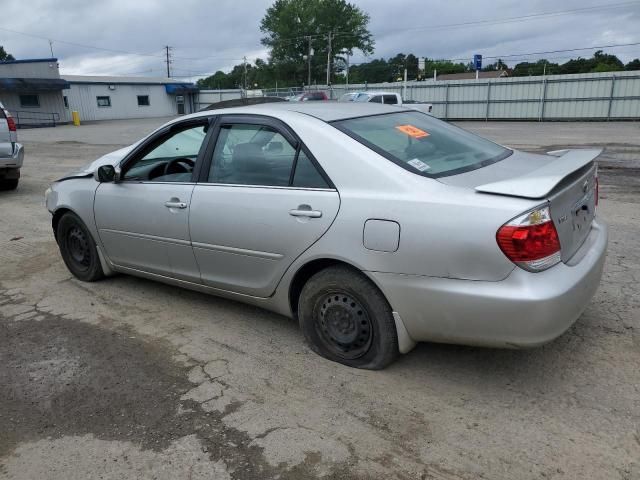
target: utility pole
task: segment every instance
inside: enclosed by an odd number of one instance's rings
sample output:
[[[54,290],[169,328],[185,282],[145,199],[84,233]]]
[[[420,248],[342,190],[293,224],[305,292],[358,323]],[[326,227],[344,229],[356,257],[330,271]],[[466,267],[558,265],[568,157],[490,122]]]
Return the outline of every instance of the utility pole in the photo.
[[[54,58],[53,47],[52,49],[53,44],[53,41],[51,40],[49,40],[50,49],[51,53],[51,58]]]
[[[247,58],[245,55],[243,58],[244,76],[244,89],[246,93],[247,87]]]
[[[349,51],[347,51],[346,54],[346,88],[349,89]]]
[[[327,63],[327,78],[326,83],[328,87],[330,84],[331,61],[332,47],[332,32],[328,32],[328,42]]]
[[[312,38],[311,36],[307,36],[308,42],[308,80],[307,84],[308,88],[309,89],[311,85],[311,58],[313,54],[312,52],[312,48],[311,44]]]
[[[165,46],[166,55],[166,59],[165,61],[166,65],[167,77],[170,78],[171,76],[170,68],[170,64],[172,63],[170,56],[171,47],[167,45],[168,46]]]

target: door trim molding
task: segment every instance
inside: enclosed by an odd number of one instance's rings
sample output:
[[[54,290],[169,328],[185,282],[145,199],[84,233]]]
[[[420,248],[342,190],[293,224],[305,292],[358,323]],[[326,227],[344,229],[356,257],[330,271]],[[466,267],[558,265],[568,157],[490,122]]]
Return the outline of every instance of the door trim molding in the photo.
[[[195,242],[192,242],[192,246],[199,249],[217,251],[225,253],[261,258],[269,260],[279,260],[283,258],[283,254],[268,252],[258,251],[227,246]]]
[[[111,229],[105,229],[103,228],[98,230],[100,232],[111,233],[136,238],[155,241],[159,242],[184,246],[191,246],[191,242],[188,240],[178,239],[163,237],[152,235],[133,232],[129,232]]]

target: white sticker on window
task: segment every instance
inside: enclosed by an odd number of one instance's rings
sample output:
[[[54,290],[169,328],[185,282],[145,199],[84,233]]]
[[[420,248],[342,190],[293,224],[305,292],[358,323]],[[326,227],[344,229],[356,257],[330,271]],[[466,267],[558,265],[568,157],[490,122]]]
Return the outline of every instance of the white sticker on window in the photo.
[[[430,169],[431,167],[417,158],[415,158],[411,160],[407,162],[407,163],[415,168],[420,171],[423,172]]]

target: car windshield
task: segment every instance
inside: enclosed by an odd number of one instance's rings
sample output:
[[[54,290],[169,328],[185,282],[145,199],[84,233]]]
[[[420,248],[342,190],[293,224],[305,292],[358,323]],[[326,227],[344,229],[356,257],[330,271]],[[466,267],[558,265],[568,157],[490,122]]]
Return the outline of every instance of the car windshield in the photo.
[[[361,143],[406,169],[425,176],[432,177],[448,176],[480,168],[506,158],[513,151],[421,112],[402,112],[349,119],[331,123],[336,127]]]
[[[345,93],[347,94],[343,94],[338,101],[341,102],[352,102],[357,95],[358,94],[350,93]]]

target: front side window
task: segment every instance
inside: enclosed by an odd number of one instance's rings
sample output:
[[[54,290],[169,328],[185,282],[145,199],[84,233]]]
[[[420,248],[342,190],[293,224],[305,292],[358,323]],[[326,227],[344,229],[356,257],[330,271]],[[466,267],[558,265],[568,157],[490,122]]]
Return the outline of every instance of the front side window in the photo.
[[[382,98],[384,98],[380,95],[375,95],[377,96],[373,96],[369,101],[373,103],[382,103]]]
[[[24,94],[19,96],[20,102],[20,106],[26,108],[36,108],[40,106],[39,100],[39,96],[36,94]]]
[[[97,106],[100,107],[111,107],[111,101],[110,96],[98,96],[96,97],[97,101]]]
[[[128,164],[122,180],[137,181],[170,182],[187,182],[191,181],[192,172],[198,155],[204,141],[207,129],[205,125],[198,125],[185,128],[158,139],[148,146],[132,164]]]
[[[415,173],[430,177],[448,176],[480,168],[506,158],[513,151],[428,115],[418,111],[369,116],[334,122],[334,126],[388,159]]]
[[[147,95],[139,95],[138,94],[137,99],[138,106],[150,106],[149,96]]]

